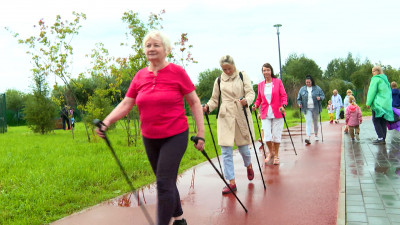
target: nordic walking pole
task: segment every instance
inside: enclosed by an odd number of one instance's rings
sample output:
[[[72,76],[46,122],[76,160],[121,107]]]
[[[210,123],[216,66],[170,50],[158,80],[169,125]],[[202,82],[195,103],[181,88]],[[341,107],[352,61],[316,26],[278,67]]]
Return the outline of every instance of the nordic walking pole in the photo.
[[[321,115],[322,112],[320,103],[318,103],[320,112],[320,123],[321,131],[322,143],[323,141],[323,133],[322,128]]]
[[[241,205],[247,214],[248,210],[247,209],[240,200],[230,186],[216,167],[209,157],[204,149],[200,152],[204,155],[215,170],[226,185],[230,190],[231,192],[235,197]],[[191,139],[196,145],[199,139],[198,137],[192,136]]]
[[[253,146],[254,150],[258,165],[259,169],[261,175],[264,188],[265,189],[266,189],[266,185],[265,184],[263,175],[259,161],[258,156],[254,142],[254,141],[250,127],[250,125],[248,119],[246,108],[248,107],[244,106],[243,105],[243,109],[245,116],[246,121],[248,126],[249,132]]]
[[[290,133],[286,119],[284,113],[281,112],[282,115],[284,119],[285,125],[286,123],[287,130],[289,134],[290,140],[291,138],[292,145],[294,149],[295,155],[297,155],[296,149],[295,148],[294,143],[292,139],[292,137]]]
[[[257,114],[257,110],[254,111],[255,115],[257,124],[260,135],[262,147],[263,149],[264,157],[266,160],[266,155],[264,146],[264,142],[263,141],[261,132],[258,120]]]
[[[301,126],[301,143],[303,143],[302,130],[302,115],[301,108],[299,108],[300,112]]]
[[[104,138],[103,138],[111,151],[120,169],[124,176],[124,177],[136,199],[138,199],[138,201],[139,205],[147,220],[149,224],[153,225],[154,223],[151,218],[148,212],[140,199],[137,195],[136,191],[133,186],[133,185],[128,176],[120,161],[111,145],[110,141],[109,140],[106,135],[105,131],[101,130],[101,126],[105,124],[104,123],[98,119],[94,119],[93,122],[93,124],[97,126],[104,135]]]
[[[214,146],[214,147],[218,161],[219,165],[221,170],[220,170],[223,176],[223,172],[219,157],[217,149],[214,138],[210,124],[208,114],[206,111],[205,114],[204,112],[207,121],[210,132]]]

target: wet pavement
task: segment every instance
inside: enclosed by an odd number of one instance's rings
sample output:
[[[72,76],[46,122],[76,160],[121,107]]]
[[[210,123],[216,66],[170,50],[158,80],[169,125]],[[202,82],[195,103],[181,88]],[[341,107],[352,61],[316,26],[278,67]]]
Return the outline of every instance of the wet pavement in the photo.
[[[372,140],[377,138],[371,119],[360,125],[360,141],[352,142],[349,135],[343,135],[343,145],[346,150],[345,154],[346,168],[346,217],[348,224],[374,224],[372,225],[382,224],[387,225],[392,224],[396,224],[400,225],[400,133],[396,131],[388,131],[386,141],[386,145],[372,145]]]
[[[200,164],[182,173],[177,181],[185,217],[190,225],[217,224],[225,225],[262,224],[305,224],[347,224],[362,224],[400,224],[400,134],[395,131],[388,132],[387,145],[377,146],[370,144],[372,139],[376,137],[371,120],[366,119],[361,126],[360,142],[352,142],[348,135],[343,135],[342,124],[323,123],[323,141],[315,142],[312,137],[312,144],[307,146],[301,143],[300,126],[289,128],[298,154],[294,153],[291,141],[285,128],[280,151],[281,165],[264,165],[263,154],[257,150],[261,143],[256,143],[257,154],[261,164],[261,169],[266,186],[265,191],[255,156],[254,149],[250,149],[252,153],[252,160],[255,176],[254,181],[248,181],[240,154],[235,150],[234,155],[235,174],[238,190],[236,194],[247,209],[247,214],[233,195],[222,195],[223,182],[208,162]],[[148,224],[141,210],[137,205],[137,197],[141,198],[147,211],[155,218],[156,191],[154,185],[150,185],[138,191],[136,196],[130,193],[54,222],[54,225],[94,224],[98,225],[107,224]],[[219,168],[217,159],[213,159],[214,164]],[[206,149],[207,153],[215,149]],[[305,128],[303,123],[303,139]]]

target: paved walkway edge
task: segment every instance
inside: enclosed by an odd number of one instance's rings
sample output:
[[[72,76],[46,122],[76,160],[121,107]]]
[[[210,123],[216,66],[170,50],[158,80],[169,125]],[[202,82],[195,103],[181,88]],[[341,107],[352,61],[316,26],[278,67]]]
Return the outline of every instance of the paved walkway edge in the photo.
[[[346,194],[346,173],[345,158],[344,154],[345,150],[344,147],[343,128],[342,130],[342,136],[341,141],[342,139],[341,149],[340,172],[339,185],[338,206],[337,225],[345,225],[346,223],[346,208],[345,204],[346,198],[345,200]]]

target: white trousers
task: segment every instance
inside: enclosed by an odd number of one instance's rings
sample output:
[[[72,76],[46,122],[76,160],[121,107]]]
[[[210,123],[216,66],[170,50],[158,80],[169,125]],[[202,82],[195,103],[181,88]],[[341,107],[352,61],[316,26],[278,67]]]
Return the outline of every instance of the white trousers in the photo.
[[[281,138],[284,125],[284,119],[282,118],[277,118],[269,119],[271,118],[261,119],[262,124],[262,128],[264,132],[264,137],[263,141],[267,142],[270,141],[277,143],[279,143],[281,142]]]

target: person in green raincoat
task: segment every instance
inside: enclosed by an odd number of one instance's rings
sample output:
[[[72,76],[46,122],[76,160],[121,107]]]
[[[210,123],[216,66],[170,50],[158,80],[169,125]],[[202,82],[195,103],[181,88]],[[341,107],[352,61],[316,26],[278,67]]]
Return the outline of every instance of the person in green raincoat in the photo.
[[[383,72],[382,68],[380,66],[376,66],[372,68],[372,75],[373,73],[367,95],[366,107],[372,109],[372,119],[378,138],[372,142],[375,144],[385,144],[387,129],[386,125],[387,121],[393,121],[394,119],[393,111],[392,106],[392,96],[390,84],[387,77]]]

